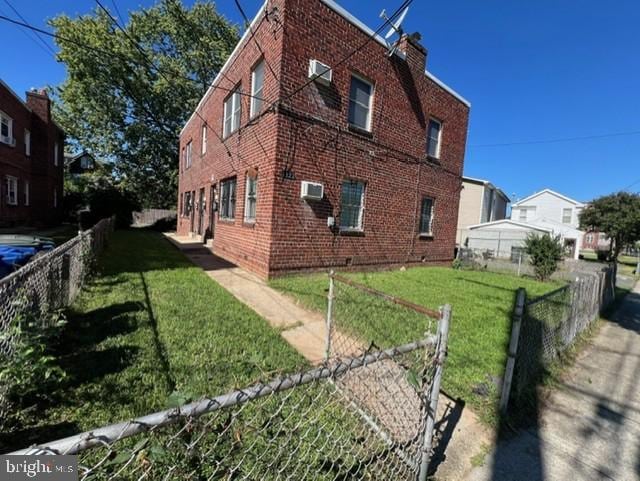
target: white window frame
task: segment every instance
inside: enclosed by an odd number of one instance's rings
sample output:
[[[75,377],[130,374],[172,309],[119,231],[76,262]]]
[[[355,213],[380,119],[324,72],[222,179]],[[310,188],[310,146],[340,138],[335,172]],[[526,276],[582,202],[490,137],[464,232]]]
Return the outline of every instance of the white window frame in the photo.
[[[363,107],[365,106],[351,99],[351,85],[353,78],[355,78],[364,83],[368,84],[371,88],[367,110],[367,123],[366,128],[364,128],[367,132],[371,132],[372,128],[372,118],[373,100],[375,93],[375,87],[374,83],[359,75],[351,72],[351,80],[349,86],[349,94],[347,110],[347,116],[349,116],[350,105],[352,101]],[[348,124],[357,129],[363,129],[361,126],[351,123],[348,117]]]
[[[31,132],[27,129],[25,129],[24,133],[25,151],[25,155],[30,157],[31,153]]]
[[[235,220],[235,215],[237,204],[237,177],[232,177],[224,179],[220,183],[220,196],[219,219],[231,221]],[[227,212],[232,215],[224,215],[225,208],[224,204],[225,200],[225,196],[230,207],[233,199],[233,208],[232,212]],[[226,190],[229,189],[232,183],[234,184],[234,188],[232,192],[227,193]],[[231,210],[229,207],[227,211]]]
[[[340,232],[363,232],[364,228],[363,225],[365,205],[366,182],[354,179],[345,179],[341,185],[341,193],[340,206],[341,210],[340,223]],[[357,184],[361,184],[362,188],[360,202],[359,206],[358,221],[356,226],[343,226],[342,223],[343,220],[342,215],[343,206],[342,195],[342,186],[346,183]]]
[[[442,121],[432,117],[430,117],[427,126],[427,143],[426,145],[427,155],[433,158],[438,159],[440,158],[441,148],[441,144],[443,125]],[[432,156],[430,156],[429,151],[429,147],[432,140],[429,136],[429,127],[432,121],[433,122],[439,125],[437,141],[435,154]]]
[[[0,142],[4,143],[8,145],[12,146],[14,145],[13,134],[13,118],[4,112],[0,110]],[[7,126],[7,136],[3,136],[1,133],[1,124],[6,122]]]
[[[54,166],[58,166],[59,162],[59,144],[57,140],[55,143],[54,141]]]
[[[5,178],[6,194],[6,201],[7,205],[12,206],[18,206],[18,178],[14,176],[7,175]]]
[[[233,92],[224,100],[223,117],[223,138],[226,138],[234,132],[237,131],[240,125],[241,109],[241,104],[240,85],[233,90]],[[227,120],[229,120],[229,127],[227,124]]]
[[[244,221],[247,223],[255,223],[256,219],[257,211],[257,197],[258,199],[257,184],[258,179],[257,175],[251,176],[247,174],[245,185],[245,194],[244,217]],[[251,181],[255,181],[255,186],[253,199],[254,205],[254,211],[253,216],[250,216],[248,208],[250,199],[249,196],[249,185]]]
[[[588,244],[592,244],[594,240],[594,237],[592,233],[588,233],[586,236],[586,241]]]
[[[565,224],[570,224],[572,223],[573,215],[573,208],[563,208],[562,211],[562,223]],[[568,211],[569,216],[567,217],[569,217],[568,221],[565,220],[565,216],[567,213]]]
[[[206,123],[202,125],[202,129],[201,134],[202,134],[201,143],[201,154],[203,155],[206,153],[207,149],[207,125]]]
[[[28,180],[24,180],[24,205],[29,207],[30,203],[30,184]]]
[[[191,140],[186,144],[185,149],[185,169],[189,169],[192,165],[192,142]]]
[[[419,234],[423,236],[433,236],[433,226],[435,205],[435,201],[433,197],[427,196],[423,196],[420,204],[419,221]],[[430,216],[428,224],[428,230],[422,230],[422,213],[423,207],[425,200],[431,200],[431,205]]]
[[[526,222],[527,220],[528,213],[526,208],[524,208],[520,207],[519,210],[518,215],[519,213],[518,220],[518,221],[522,222]]]
[[[251,90],[250,113],[250,118],[253,118],[262,111],[263,99],[265,64],[264,58],[262,59],[253,67],[251,74]],[[260,69],[262,73],[262,81],[260,85],[256,85],[256,79],[257,77],[256,72]]]

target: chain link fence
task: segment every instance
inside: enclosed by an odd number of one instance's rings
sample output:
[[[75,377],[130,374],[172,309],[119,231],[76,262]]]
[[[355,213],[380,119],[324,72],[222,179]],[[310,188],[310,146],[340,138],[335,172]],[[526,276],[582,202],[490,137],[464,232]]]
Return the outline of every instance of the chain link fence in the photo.
[[[529,300],[522,297],[522,306],[516,306],[512,331],[512,337],[517,337],[517,343],[511,344],[516,348],[509,353],[514,364],[513,381],[510,394],[517,399],[526,399],[531,391],[538,385],[549,368],[568,349],[574,344],[576,340],[600,315],[615,298],[616,266],[611,265],[598,272],[578,274],[571,283],[537,298]]]
[[[44,443],[12,454],[79,454],[80,479],[147,479],[297,480],[308,479],[334,481],[350,479],[426,480],[435,430],[435,418],[448,338],[450,309],[447,305],[440,311],[427,311],[437,317],[431,321],[432,333],[426,316],[404,305],[402,309],[417,314],[428,332],[420,339],[384,348],[364,343],[364,339],[342,330],[349,322],[342,323],[342,313],[349,311],[344,291],[399,306],[395,298],[384,299],[363,290],[356,283],[342,282],[331,276],[327,322],[326,356],[321,365],[291,374],[283,374],[251,386],[56,441]]]
[[[0,280],[0,366],[10,363],[15,347],[20,335],[19,325],[27,320],[37,321],[44,329],[56,321],[50,314],[70,305],[79,293],[90,270],[96,255],[101,251],[114,228],[114,218],[102,220],[90,229],[82,233],[53,250],[36,256],[26,265]],[[0,421],[5,418],[6,400],[6,385],[1,385],[0,390]]]

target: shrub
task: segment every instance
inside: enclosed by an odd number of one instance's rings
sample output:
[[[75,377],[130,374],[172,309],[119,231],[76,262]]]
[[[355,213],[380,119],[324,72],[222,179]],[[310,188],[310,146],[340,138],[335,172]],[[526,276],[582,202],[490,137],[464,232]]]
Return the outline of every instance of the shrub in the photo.
[[[562,258],[563,252],[563,248],[560,240],[560,236],[553,237],[547,233],[543,235],[529,234],[525,241],[525,252],[530,258],[530,262],[533,267],[536,278],[541,281],[547,281],[557,269],[558,263]]]

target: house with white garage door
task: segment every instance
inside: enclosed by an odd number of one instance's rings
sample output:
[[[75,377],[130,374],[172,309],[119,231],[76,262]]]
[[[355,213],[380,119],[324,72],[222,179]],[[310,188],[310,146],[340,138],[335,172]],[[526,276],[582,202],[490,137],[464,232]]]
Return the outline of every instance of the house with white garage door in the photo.
[[[578,259],[584,233],[579,230],[579,216],[585,205],[575,200],[549,189],[545,189],[513,203],[511,211],[511,218],[494,222],[488,222],[469,226],[467,236],[464,242],[464,246],[474,249],[491,250],[496,257],[510,257],[514,249],[520,249],[524,244],[524,240],[529,233],[548,233],[555,236],[559,235],[565,248],[565,254],[567,258]]]

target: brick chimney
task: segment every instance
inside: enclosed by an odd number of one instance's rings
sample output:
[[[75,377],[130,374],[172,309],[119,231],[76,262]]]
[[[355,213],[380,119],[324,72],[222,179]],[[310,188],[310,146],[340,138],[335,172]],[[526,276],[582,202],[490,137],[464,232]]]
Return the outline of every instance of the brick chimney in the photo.
[[[403,34],[399,41],[398,49],[406,53],[406,60],[410,68],[417,71],[424,72],[426,68],[427,49],[419,43],[420,38],[420,34]]]
[[[26,102],[28,107],[44,122],[48,124],[51,120],[51,102],[48,96],[46,89],[42,88],[38,90],[34,89],[26,93]]]

